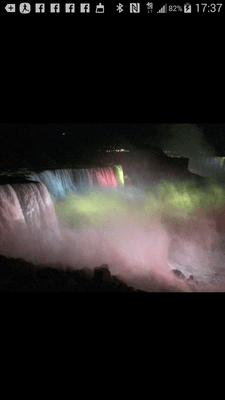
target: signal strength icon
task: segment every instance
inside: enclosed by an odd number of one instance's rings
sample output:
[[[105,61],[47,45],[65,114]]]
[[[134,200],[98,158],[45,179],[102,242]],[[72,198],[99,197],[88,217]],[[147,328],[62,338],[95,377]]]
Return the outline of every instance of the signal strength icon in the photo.
[[[158,13],[167,13],[167,3],[162,7],[161,7],[159,11],[156,12]]]

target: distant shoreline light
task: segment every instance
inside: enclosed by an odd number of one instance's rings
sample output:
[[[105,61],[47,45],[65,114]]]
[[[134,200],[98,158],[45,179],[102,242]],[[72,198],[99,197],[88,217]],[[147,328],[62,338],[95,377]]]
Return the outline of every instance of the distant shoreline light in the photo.
[[[106,150],[98,149],[98,151],[111,152],[129,152],[129,150],[121,149],[116,149]]]

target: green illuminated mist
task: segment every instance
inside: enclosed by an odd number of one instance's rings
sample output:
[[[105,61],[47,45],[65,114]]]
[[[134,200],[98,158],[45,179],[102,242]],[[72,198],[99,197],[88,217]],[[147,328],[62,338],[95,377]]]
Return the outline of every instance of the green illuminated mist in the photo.
[[[214,272],[213,268],[218,268],[220,260],[215,259],[214,249],[218,242],[217,223],[214,219],[215,215],[219,214],[224,203],[225,191],[222,186],[213,183],[198,187],[192,183],[173,183],[165,181],[153,188],[149,188],[144,191],[135,192],[135,188],[122,186],[112,190],[96,189],[82,195],[78,195],[71,191],[62,202],[53,198],[56,213],[61,225],[70,228],[71,235],[76,235],[74,251],[80,263],[90,264],[107,263],[114,273],[126,273],[130,267],[134,274],[151,271],[155,274],[164,274],[169,279],[170,268],[179,268],[187,277],[192,274],[200,279],[203,274]],[[117,168],[118,174],[123,169]]]
[[[114,221],[119,224],[119,217],[128,216],[139,221],[144,226],[153,215],[160,221],[163,215],[163,222],[169,221],[173,218],[181,220],[201,215],[203,216],[220,208],[223,203],[225,194],[224,189],[215,184],[212,184],[200,189],[191,184],[174,184],[167,182],[163,182],[153,194],[150,187],[143,194],[143,198],[133,201],[129,201],[123,190],[111,191],[91,191],[84,195],[77,195],[73,192],[69,193],[64,201],[60,202],[54,199],[55,207],[57,214],[65,221],[72,226],[89,226],[102,227]],[[121,184],[123,181],[122,168],[117,170],[121,178]]]

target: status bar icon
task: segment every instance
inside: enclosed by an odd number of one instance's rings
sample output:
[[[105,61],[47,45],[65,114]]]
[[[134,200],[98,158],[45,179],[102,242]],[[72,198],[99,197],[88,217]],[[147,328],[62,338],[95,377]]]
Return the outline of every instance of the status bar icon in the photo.
[[[35,12],[38,13],[44,13],[45,11],[45,4],[43,3],[36,3],[35,6]]]
[[[59,13],[60,11],[60,4],[58,3],[51,3],[50,6],[50,12],[53,13]]]
[[[90,13],[90,3],[81,3],[80,6],[80,12],[83,13]]]
[[[104,13],[104,5],[100,3],[97,5],[96,4],[96,8],[95,13]]]
[[[184,13],[191,13],[192,12],[192,8],[191,4],[187,3],[185,4],[184,5]]]
[[[152,13],[153,9],[153,3],[148,2],[147,5],[146,3],[148,13]]]
[[[158,13],[167,13],[167,2],[165,5],[160,8],[157,12]]]
[[[120,14],[123,10],[123,4],[119,3],[119,5],[116,5],[117,9],[115,10],[118,11]]]
[[[30,3],[20,3],[19,9],[20,13],[25,14],[26,14],[30,13],[31,9],[31,7]]]
[[[65,6],[65,12],[68,13],[75,13],[75,4],[73,3],[66,3]]]
[[[16,10],[16,5],[14,4],[7,4],[5,8],[6,11],[9,12],[15,12]]]
[[[130,3],[130,13],[140,13],[140,3]]]

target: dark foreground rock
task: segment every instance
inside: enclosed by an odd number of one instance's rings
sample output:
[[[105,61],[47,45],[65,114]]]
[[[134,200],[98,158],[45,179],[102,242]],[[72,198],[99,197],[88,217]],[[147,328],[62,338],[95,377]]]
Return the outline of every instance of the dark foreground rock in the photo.
[[[0,293],[7,292],[16,293],[20,292],[51,293],[73,293],[91,292],[95,293],[102,292],[123,292],[130,293],[145,292],[149,291],[154,292],[170,292],[183,291],[175,286],[168,287],[168,285],[154,286],[154,281],[149,290],[143,290],[130,286],[119,277],[111,274],[107,264],[103,264],[93,269],[86,267],[76,270],[72,268],[59,265],[35,265],[22,259],[6,258],[0,254]],[[182,272],[177,269],[172,269],[171,272],[178,278],[186,282],[191,291],[196,291],[198,283],[192,274],[187,279]]]
[[[141,290],[136,290],[128,285],[117,277],[112,275],[106,264],[95,268],[93,270],[87,267],[77,270],[70,268],[65,269],[55,266],[50,266],[36,265],[27,262],[22,259],[7,258],[3,256],[0,256],[0,292],[40,292],[49,293],[72,292],[78,293],[85,292],[144,292]]]
[[[185,276],[180,270],[176,269],[173,269],[171,270],[174,275],[180,279],[181,279],[185,280]]]
[[[198,281],[196,279],[193,275],[190,275],[189,278],[186,278],[185,276],[180,270],[176,269],[172,269],[171,272],[178,278],[185,281],[190,288],[191,288],[194,292],[197,284],[198,286]]]

